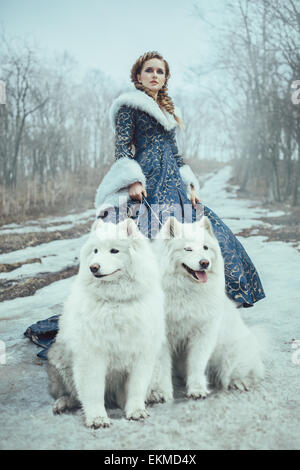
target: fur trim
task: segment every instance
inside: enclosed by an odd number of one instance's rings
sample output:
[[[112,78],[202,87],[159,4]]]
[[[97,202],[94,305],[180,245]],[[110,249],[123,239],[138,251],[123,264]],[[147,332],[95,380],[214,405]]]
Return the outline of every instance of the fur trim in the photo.
[[[117,113],[119,109],[122,105],[127,105],[139,110],[144,111],[153,117],[168,131],[169,131],[178,126],[177,122],[172,115],[165,110],[160,108],[158,104],[149,96],[144,92],[140,90],[136,90],[122,94],[114,100],[109,112],[110,123],[113,130],[115,133],[115,121]],[[181,113],[178,107],[174,107],[175,114],[181,118]]]
[[[183,165],[183,166],[179,168],[180,174],[183,181],[186,187],[187,193],[189,197],[191,193],[191,189],[190,185],[192,184],[197,194],[199,194],[200,188],[199,182],[198,181],[190,166],[186,164]]]
[[[122,157],[116,161],[104,177],[97,190],[95,200],[96,216],[98,217],[101,212],[111,207],[117,207],[121,204],[129,200],[128,186],[135,182],[141,182],[146,189],[146,178],[138,162],[133,159]]]

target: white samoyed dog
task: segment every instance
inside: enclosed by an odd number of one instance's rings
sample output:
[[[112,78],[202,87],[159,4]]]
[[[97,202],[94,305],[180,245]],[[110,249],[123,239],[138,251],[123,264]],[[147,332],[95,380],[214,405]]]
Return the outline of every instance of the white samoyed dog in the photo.
[[[141,234],[133,220],[128,219],[118,224],[100,221],[95,223],[88,240],[81,249],[79,272],[74,281],[59,321],[59,330],[55,342],[49,350],[48,357],[49,391],[56,400],[53,407],[54,413],[59,413],[82,405],[86,425],[93,428],[108,427],[111,423],[105,408],[105,399],[114,400],[125,410],[126,418],[137,420],[149,416],[144,404],[148,397],[152,401],[159,401],[157,395],[151,395],[150,382],[155,383],[154,375],[155,365],[163,344],[167,344],[163,309],[164,297],[161,284],[159,267],[150,245],[150,241]]]
[[[186,381],[187,396],[194,399],[204,398],[209,394],[208,382],[213,382],[219,388],[235,388],[247,390],[264,376],[264,368],[261,356],[264,336],[263,331],[255,333],[245,325],[234,302],[226,296],[225,286],[224,263],[219,244],[207,217],[203,216],[200,222],[180,224],[175,217],[170,217],[161,230],[154,243],[154,248],[160,260],[163,273],[162,282],[165,295],[165,310],[167,335],[175,366]],[[161,366],[166,372],[165,376],[169,377],[168,370],[170,358],[165,358],[166,364]]]

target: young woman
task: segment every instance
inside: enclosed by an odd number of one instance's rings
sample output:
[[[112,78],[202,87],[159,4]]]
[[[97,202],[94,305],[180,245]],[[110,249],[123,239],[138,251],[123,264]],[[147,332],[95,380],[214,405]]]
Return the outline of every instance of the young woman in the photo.
[[[175,135],[177,127],[183,125],[179,112],[168,93],[167,84],[170,74],[168,62],[156,51],[146,53],[137,60],[131,71],[131,78],[136,90],[121,94],[112,104],[110,112],[111,125],[115,133],[115,153],[116,161],[103,179],[97,191],[95,202],[97,216],[106,221],[117,221],[129,216],[136,220],[141,232],[152,239],[168,217],[173,214],[182,222],[193,222],[203,215],[208,216],[222,251],[225,263],[225,272],[227,295],[240,306],[249,307],[265,296],[258,274],[251,260],[243,247],[231,231],[212,210],[200,203],[198,181],[189,165],[185,164],[181,155],[179,155]],[[49,347],[57,331],[57,315],[31,326],[25,333],[32,341],[45,348]],[[46,357],[44,353],[40,353],[40,357]]]

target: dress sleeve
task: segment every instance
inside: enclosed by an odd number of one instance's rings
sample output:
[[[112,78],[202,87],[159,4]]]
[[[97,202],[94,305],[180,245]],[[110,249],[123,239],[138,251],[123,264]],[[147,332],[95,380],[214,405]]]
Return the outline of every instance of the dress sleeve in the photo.
[[[116,160],[122,157],[134,158],[132,147],[134,138],[135,126],[135,109],[126,105],[122,105],[119,110],[116,117],[115,130],[115,156]]]
[[[175,159],[178,167],[180,168],[181,167],[185,164],[181,155],[179,155],[178,148],[176,140],[175,132],[175,128],[170,131],[170,141],[172,149],[172,152]]]

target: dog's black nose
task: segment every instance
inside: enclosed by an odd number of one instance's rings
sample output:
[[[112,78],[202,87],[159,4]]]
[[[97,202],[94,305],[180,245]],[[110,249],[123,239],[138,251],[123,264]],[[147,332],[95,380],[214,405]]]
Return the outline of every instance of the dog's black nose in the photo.
[[[201,259],[199,263],[201,268],[203,269],[207,269],[209,265],[209,261],[204,259]]]
[[[98,264],[94,264],[90,266],[90,271],[93,273],[99,272],[97,271],[100,269],[100,265]]]

